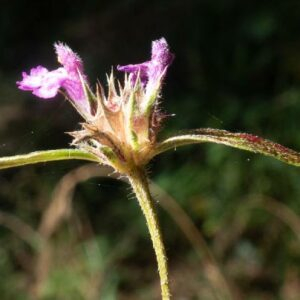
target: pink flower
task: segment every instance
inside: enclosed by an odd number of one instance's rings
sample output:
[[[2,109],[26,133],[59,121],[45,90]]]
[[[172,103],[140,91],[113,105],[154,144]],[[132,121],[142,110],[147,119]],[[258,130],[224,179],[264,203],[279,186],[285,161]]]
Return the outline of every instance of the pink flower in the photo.
[[[90,114],[89,102],[85,94],[82,80],[86,82],[86,77],[83,73],[83,65],[80,57],[67,46],[61,43],[54,44],[59,63],[64,66],[52,71],[48,71],[45,67],[39,66],[30,70],[29,76],[26,72],[22,72],[23,79],[17,82],[19,89],[32,91],[33,94],[41,98],[46,99],[52,98],[56,96],[60,87],[66,91],[67,95],[81,114],[85,115]]]
[[[122,66],[117,66],[117,70],[127,72],[132,74],[132,80],[135,84],[138,74],[140,76],[140,80],[146,88],[146,91],[151,92],[150,90],[155,87],[162,82],[168,67],[172,62],[174,58],[174,54],[170,53],[168,45],[165,39],[161,38],[152,42],[152,51],[151,60],[140,64],[133,64]]]

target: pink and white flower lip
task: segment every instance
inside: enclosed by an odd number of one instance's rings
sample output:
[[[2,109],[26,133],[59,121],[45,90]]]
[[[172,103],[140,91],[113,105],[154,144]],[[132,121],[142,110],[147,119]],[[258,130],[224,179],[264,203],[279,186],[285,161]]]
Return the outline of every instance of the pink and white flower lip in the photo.
[[[59,88],[60,88],[67,75],[63,67],[53,71],[49,71],[45,68],[41,66],[37,66],[31,70],[29,75],[25,72],[22,73],[23,78],[21,82],[17,82],[19,89],[24,90],[28,90],[33,92],[33,94],[41,98],[47,99],[55,97]]]
[[[44,99],[49,99],[56,96],[60,87],[66,91],[68,97],[79,111],[82,115],[89,115],[90,111],[89,102],[85,94],[82,80],[87,81],[86,77],[83,73],[83,63],[79,56],[75,53],[67,46],[61,43],[57,43],[54,45],[59,62],[63,66],[53,71],[50,71],[41,65],[31,69],[29,75],[25,72],[22,73],[22,80],[17,82],[19,89],[24,90],[32,91],[33,94]]]

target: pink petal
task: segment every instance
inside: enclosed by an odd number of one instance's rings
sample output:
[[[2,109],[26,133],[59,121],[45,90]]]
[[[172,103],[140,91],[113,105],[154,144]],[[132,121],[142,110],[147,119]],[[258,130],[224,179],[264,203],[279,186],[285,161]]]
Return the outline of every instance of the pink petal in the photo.
[[[75,75],[79,72],[83,73],[83,64],[81,59],[75,52],[71,50],[71,48],[64,44],[60,42],[55,44],[54,45],[55,49],[59,63],[63,65],[63,66],[69,74],[72,73]]]

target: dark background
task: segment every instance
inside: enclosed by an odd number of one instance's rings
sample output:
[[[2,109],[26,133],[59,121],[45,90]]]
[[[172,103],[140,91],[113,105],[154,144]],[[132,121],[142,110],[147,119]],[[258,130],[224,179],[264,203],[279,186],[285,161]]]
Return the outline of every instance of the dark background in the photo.
[[[103,81],[113,65],[143,62],[150,57],[151,41],[164,36],[176,58],[168,73],[163,91],[163,106],[165,111],[174,114],[165,124],[162,136],[185,129],[208,127],[248,132],[262,136],[300,150],[300,2],[296,0],[278,1],[201,0],[113,1],[48,1],[2,0],[0,12],[0,156],[19,154],[37,150],[67,147],[72,138],[63,133],[77,129],[80,118],[70,105],[60,96],[50,101],[39,100],[32,95],[18,90],[14,83],[21,78],[21,72],[39,64],[51,69],[58,67],[52,45],[56,41],[64,41],[82,57],[90,82]],[[169,259],[172,292],[175,299],[227,299],[222,279],[214,273],[214,257],[231,291],[231,299],[276,299],[295,300],[300,298],[300,199],[299,170],[269,158],[216,145],[193,145],[161,156],[153,161],[149,169],[150,178],[168,193],[169,198],[157,189],[154,194],[159,203],[170,203],[158,208]],[[64,192],[79,178],[70,175],[70,182],[57,186],[63,176],[83,164],[78,162],[59,162],[0,171],[0,299],[159,299],[159,287],[154,255],[141,212],[128,186],[112,179],[95,178],[78,184],[73,196],[72,209],[63,212],[64,218],[51,233],[41,230],[41,222],[45,221],[48,205],[55,200],[57,188]],[[190,218],[181,212],[174,214],[174,203],[180,204]],[[48,242],[40,248],[38,241],[41,234]],[[88,173],[91,177],[94,170],[87,166]],[[198,231],[189,226],[193,221]],[[178,226],[183,223],[185,234]]]

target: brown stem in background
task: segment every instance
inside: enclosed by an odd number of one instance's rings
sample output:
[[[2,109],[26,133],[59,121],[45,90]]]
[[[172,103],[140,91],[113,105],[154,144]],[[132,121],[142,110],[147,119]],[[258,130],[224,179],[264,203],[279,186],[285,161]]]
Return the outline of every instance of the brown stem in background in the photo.
[[[234,243],[243,233],[246,229],[251,217],[250,213],[248,214],[240,213],[245,210],[262,209],[268,212],[280,220],[289,227],[298,239],[300,242],[300,219],[298,215],[285,204],[274,199],[263,195],[252,195],[250,196],[246,196],[247,200],[239,201],[244,204],[241,204],[239,208],[234,212],[234,216],[229,216],[230,221],[226,224],[224,224],[223,229],[217,235],[215,239],[215,243],[214,248],[216,253],[218,253],[218,257],[222,258],[224,254]],[[228,232],[228,228],[232,229]]]
[[[52,249],[50,239],[53,234],[63,221],[69,217],[71,212],[71,204],[76,185],[81,182],[89,179],[95,177],[109,176],[112,171],[109,167],[100,166],[96,164],[86,164],[68,173],[60,180],[55,189],[52,196],[48,207],[43,214],[41,220],[38,231],[43,241],[42,247],[38,253],[34,269],[34,279],[32,284],[29,288],[30,292],[34,299],[40,299],[43,285],[48,276],[51,258]]]
[[[298,215],[291,209],[285,204],[278,201],[274,199],[267,197],[263,197],[265,200],[256,204],[259,209],[260,207],[264,209],[270,213],[275,216],[288,226],[294,233],[300,241],[300,219]]]
[[[16,234],[19,238],[23,240],[30,245],[33,249],[38,249],[41,243],[41,239],[39,235],[33,228],[23,221],[17,217],[9,213],[0,211],[0,225],[7,227],[10,230]]]

